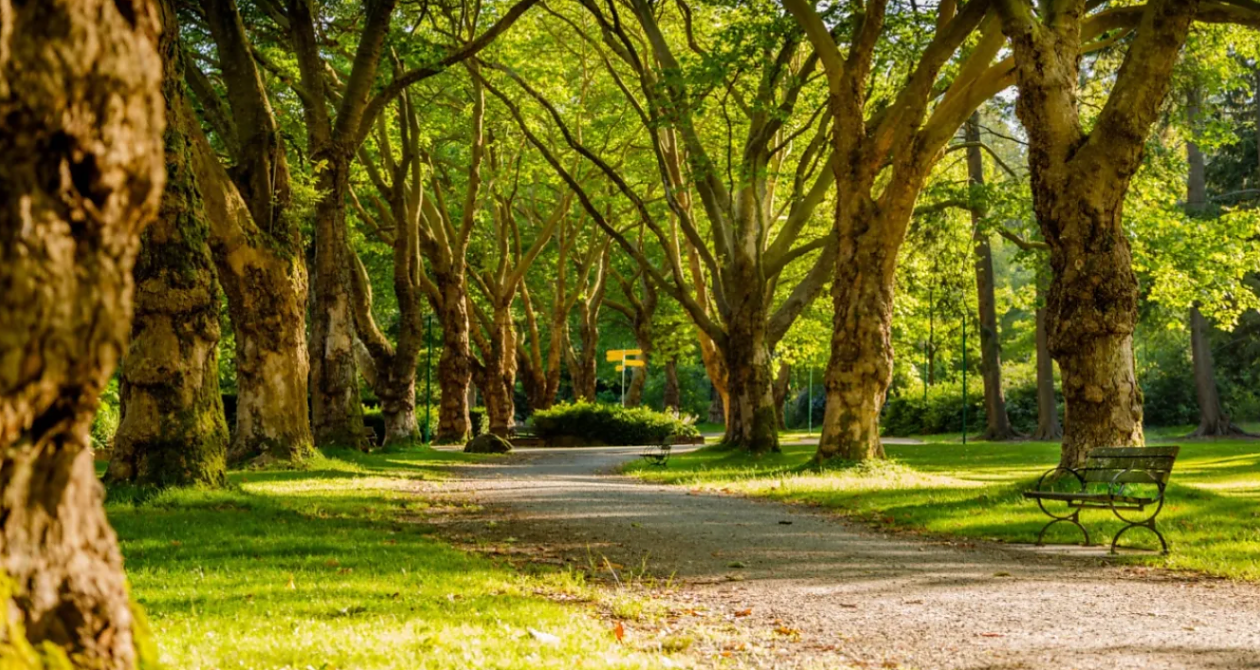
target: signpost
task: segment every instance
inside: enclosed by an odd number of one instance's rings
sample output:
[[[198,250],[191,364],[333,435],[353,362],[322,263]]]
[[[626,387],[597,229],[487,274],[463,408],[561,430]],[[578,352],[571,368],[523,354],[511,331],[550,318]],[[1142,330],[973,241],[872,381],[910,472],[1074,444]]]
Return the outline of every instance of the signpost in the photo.
[[[632,357],[644,355],[642,349],[626,349],[624,350],[607,350],[605,359],[609,362],[614,362],[618,363],[616,370],[622,373],[621,378],[621,404],[625,407],[625,393],[626,389],[625,378],[625,369],[628,367],[646,367],[646,361]]]

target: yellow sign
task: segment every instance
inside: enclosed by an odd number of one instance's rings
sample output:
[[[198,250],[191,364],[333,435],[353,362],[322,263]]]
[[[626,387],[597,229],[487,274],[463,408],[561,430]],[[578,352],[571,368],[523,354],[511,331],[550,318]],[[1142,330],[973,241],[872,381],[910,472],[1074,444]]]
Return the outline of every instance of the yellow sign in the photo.
[[[623,362],[625,367],[645,367],[646,365],[645,361],[641,360],[633,359],[627,359]]]
[[[624,360],[629,356],[637,356],[642,355],[643,351],[640,349],[629,349],[625,350],[610,350],[606,352],[606,360],[609,362],[616,362]]]

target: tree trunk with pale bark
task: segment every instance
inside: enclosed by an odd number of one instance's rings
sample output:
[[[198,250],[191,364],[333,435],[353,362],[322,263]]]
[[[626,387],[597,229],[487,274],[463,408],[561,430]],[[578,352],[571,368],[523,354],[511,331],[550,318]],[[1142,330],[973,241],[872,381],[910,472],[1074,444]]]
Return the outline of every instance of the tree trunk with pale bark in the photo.
[[[235,433],[228,454],[233,462],[254,459],[299,463],[314,454],[310,424],[306,330],[307,274],[302,256],[299,223],[290,211],[291,191],[285,148],[235,0],[208,0],[203,4],[206,24],[215,43],[230,113],[210,113],[223,105],[209,79],[190,62],[188,80],[213,128],[233,159],[229,175],[198,126],[189,128],[194,144],[193,162],[210,224],[210,243],[220,282],[225,293],[236,341],[235,362],[238,389]]]
[[[157,213],[164,183],[162,64],[157,47],[163,9],[150,2],[117,3],[94,0],[5,3],[0,53],[0,239],[0,449],[0,663],[21,667],[85,667],[126,670],[157,660],[151,643],[133,613],[116,539],[102,508],[103,490],[94,472],[89,430],[101,393],[123,354],[131,325],[133,282],[131,274],[141,230]]]
[[[226,455],[228,436],[219,384],[219,292],[207,239],[209,230],[191,163],[191,142],[186,129],[194,122],[183,102],[183,66],[176,26],[169,24],[162,40],[167,126],[165,136],[166,186],[157,220],[145,230],[134,272],[136,287],[132,339],[122,368],[121,391],[122,412],[106,477],[108,481],[148,486],[221,486],[226,483]]]
[[[777,425],[780,430],[786,430],[784,407],[790,391],[791,373],[791,366],[785,361],[781,361],[774,382],[774,399]]]

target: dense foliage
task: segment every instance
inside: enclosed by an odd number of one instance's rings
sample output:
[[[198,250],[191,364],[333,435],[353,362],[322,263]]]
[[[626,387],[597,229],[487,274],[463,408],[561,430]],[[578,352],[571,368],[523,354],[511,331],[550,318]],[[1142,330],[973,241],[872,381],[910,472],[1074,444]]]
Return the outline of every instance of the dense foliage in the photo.
[[[575,438],[587,444],[624,445],[639,445],[659,443],[672,437],[696,437],[700,432],[687,420],[643,407],[629,408],[608,404],[578,402],[558,405],[550,409],[537,411],[531,416],[530,424],[537,435],[550,443],[566,438]]]

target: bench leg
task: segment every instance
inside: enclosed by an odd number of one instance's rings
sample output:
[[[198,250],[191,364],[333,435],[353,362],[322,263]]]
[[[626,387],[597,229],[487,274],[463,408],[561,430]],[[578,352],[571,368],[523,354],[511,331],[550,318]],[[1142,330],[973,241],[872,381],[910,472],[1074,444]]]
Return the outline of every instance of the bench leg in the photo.
[[[1070,516],[1059,518],[1055,518],[1045,525],[1039,534],[1036,546],[1044,546],[1043,538],[1047,530],[1054,525],[1061,522],[1070,522],[1081,530],[1085,539],[1085,546],[1091,546],[1089,534],[1087,530],[1079,521],[1079,510]]]
[[[1137,523],[1130,523],[1119,531],[1113,539],[1110,552],[1113,555],[1117,553],[1117,547],[1121,536],[1127,531],[1133,528],[1140,527],[1146,528],[1152,531],[1160,541],[1162,549],[1162,555],[1167,555],[1169,551],[1168,545],[1162,533],[1156,528],[1154,517],[1145,521]]]

